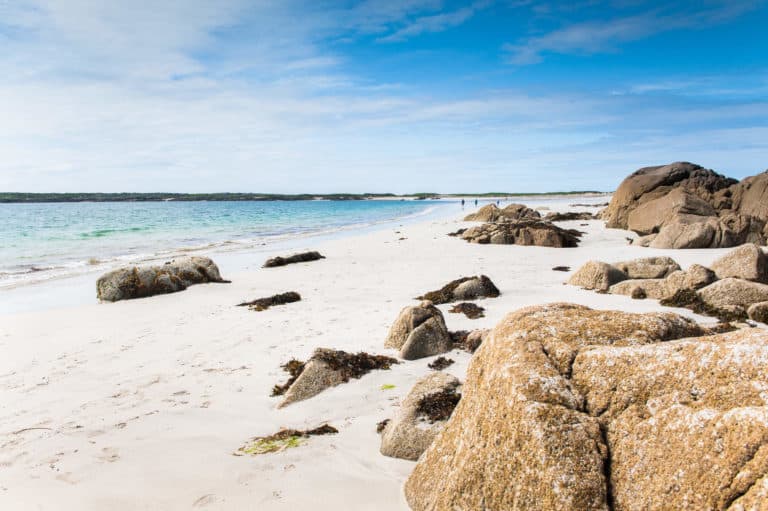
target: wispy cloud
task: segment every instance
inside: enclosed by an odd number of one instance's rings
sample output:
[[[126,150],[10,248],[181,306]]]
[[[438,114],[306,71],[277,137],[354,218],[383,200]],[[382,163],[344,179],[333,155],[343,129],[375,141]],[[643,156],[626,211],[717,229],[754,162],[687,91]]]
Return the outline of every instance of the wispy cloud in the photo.
[[[630,16],[610,18],[597,21],[590,21],[570,24],[542,35],[533,36],[516,43],[505,44],[502,49],[508,53],[508,62],[517,65],[529,65],[541,62],[547,53],[585,55],[618,51],[621,44],[642,39],[656,34],[683,29],[698,29],[727,22],[756,8],[761,2],[748,0],[736,0],[722,3],[713,7],[707,2],[688,4],[687,2],[673,3]]]
[[[418,17],[401,28],[386,36],[378,38],[377,41],[382,42],[397,42],[404,41],[412,37],[427,33],[441,32],[450,28],[458,26],[462,24],[474,16],[477,11],[487,7],[492,3],[488,0],[482,0],[476,2],[469,6],[452,11],[426,16]]]

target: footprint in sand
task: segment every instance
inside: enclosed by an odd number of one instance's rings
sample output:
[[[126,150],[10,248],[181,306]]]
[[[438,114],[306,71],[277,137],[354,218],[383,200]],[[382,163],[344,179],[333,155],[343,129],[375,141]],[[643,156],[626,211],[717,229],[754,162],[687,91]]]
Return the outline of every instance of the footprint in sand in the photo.
[[[216,501],[216,496],[213,494],[207,494],[202,496],[193,502],[192,507],[204,507],[210,505]]]
[[[106,447],[102,449],[102,453],[99,457],[100,460],[106,462],[111,463],[117,461],[120,457],[116,448],[112,447]]]

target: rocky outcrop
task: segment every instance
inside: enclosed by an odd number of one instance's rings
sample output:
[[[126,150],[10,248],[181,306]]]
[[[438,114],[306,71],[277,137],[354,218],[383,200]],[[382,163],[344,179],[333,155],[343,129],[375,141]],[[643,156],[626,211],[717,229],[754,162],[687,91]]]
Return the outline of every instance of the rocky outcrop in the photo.
[[[731,277],[759,282],[768,283],[768,258],[759,247],[753,244],[745,244],[734,249],[715,261],[712,265],[712,269],[716,273],[717,277],[721,279]]]
[[[440,310],[430,301],[425,300],[417,306],[410,306],[403,309],[391,327],[385,342],[385,347],[397,349],[401,358],[408,360],[412,360],[444,353],[452,349],[452,340],[444,322],[444,318]]]
[[[663,256],[661,257],[651,257],[613,263],[612,265],[625,273],[631,279],[655,279],[664,278],[672,273],[681,269],[679,265],[672,258]]]
[[[354,354],[343,351],[323,348],[317,348],[306,363],[295,361],[296,370],[292,372],[293,367],[290,362],[282,366],[292,374],[288,385],[276,386],[273,390],[273,395],[284,395],[284,400],[277,406],[281,408],[295,402],[311,398],[328,388],[344,383],[352,379],[358,379],[372,370],[379,369],[388,369],[394,364],[398,363],[397,359],[380,355],[372,355],[362,352]],[[280,393],[274,390],[280,388]]]
[[[625,179],[614,194],[609,205],[601,214],[607,226],[633,230],[642,237],[634,242],[641,246],[657,248],[712,248],[731,247],[746,243],[764,244],[768,230],[768,172],[738,182],[693,164],[682,162],[663,166],[640,169]]]
[[[512,244],[530,246],[540,246],[562,248],[577,247],[582,233],[573,229],[564,229],[545,221],[525,219],[513,222],[489,223],[469,228],[461,234],[462,239],[473,243],[486,244]]]
[[[504,222],[515,221],[523,219],[540,219],[540,213],[522,204],[511,204],[502,209],[498,208],[495,204],[489,204],[482,207],[476,212],[466,216],[463,220],[468,221],[495,222]]]
[[[693,322],[673,314],[637,314],[592,310],[568,303],[527,308],[509,315],[496,327],[470,362],[462,398],[448,423],[421,458],[405,485],[406,497],[413,510],[463,509],[548,510],[581,510],[744,509],[738,506],[758,502],[765,491],[763,481],[768,474],[768,410],[764,390],[768,375],[768,345],[765,331],[754,329],[713,336]]]
[[[759,302],[768,301],[768,285],[734,278],[726,278],[717,281],[699,290],[698,294],[704,302],[714,307],[723,308],[737,306],[746,309],[753,304]]]
[[[441,289],[425,293],[417,299],[430,301],[435,304],[443,304],[463,300],[471,300],[488,297],[491,298],[498,297],[500,292],[493,282],[485,275],[470,277],[464,277],[455,280],[445,285]]]
[[[628,275],[614,266],[603,262],[595,261],[589,261],[582,266],[568,279],[568,284],[591,290],[606,291],[612,286],[617,283],[628,279]]]
[[[387,422],[382,431],[380,452],[386,456],[415,461],[429,446],[437,435],[444,427],[447,419],[432,421],[422,413],[420,406],[426,398],[443,393],[455,393],[460,383],[458,379],[446,373],[436,372],[418,381],[411,390],[403,401],[395,418]]]
[[[191,256],[178,258],[159,266],[133,266],[112,271],[101,276],[97,282],[97,296],[99,300],[112,302],[127,299],[140,298],[181,291],[194,284],[214,282],[218,283],[229,282],[223,279],[216,264],[208,257]]]
[[[767,324],[768,324],[768,301],[753,303],[747,310],[748,316],[752,320]]]
[[[601,212],[601,218],[606,221],[607,227],[613,228],[628,229],[629,215],[637,208],[646,203],[664,196],[677,188],[694,197],[711,202],[716,192],[726,189],[738,182],[734,179],[728,178],[698,165],[686,162],[679,162],[666,165],[642,168],[628,176],[620,185],[615,192],[607,208]]]
[[[715,281],[716,277],[713,271],[700,265],[694,264],[687,271],[677,270],[672,272],[665,278],[646,278],[626,280],[612,286],[607,291],[611,294],[618,294],[630,296],[634,298],[643,298],[662,299],[673,296],[677,292],[684,289],[697,290]],[[650,270],[647,274],[654,273]]]

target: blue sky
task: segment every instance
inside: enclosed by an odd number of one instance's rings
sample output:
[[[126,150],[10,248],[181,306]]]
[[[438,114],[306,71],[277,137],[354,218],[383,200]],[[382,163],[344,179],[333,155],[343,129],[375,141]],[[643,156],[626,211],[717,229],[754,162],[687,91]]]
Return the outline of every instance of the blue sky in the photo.
[[[340,1],[167,0],[163,2],[72,0],[0,0],[0,191],[91,191],[416,192],[547,191],[585,189],[612,190],[627,173],[644,166],[686,159],[738,178],[768,169],[768,6],[764,0],[649,2],[636,0],[551,2],[509,0],[458,2],[434,0]]]

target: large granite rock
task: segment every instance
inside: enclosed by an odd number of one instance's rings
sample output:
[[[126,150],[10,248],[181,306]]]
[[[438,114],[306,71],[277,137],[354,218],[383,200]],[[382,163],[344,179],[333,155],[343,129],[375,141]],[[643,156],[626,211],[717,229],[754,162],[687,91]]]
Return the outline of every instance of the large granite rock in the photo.
[[[491,333],[471,361],[461,400],[444,430],[424,454],[406,483],[405,491],[408,502],[414,510],[473,509],[523,510],[536,509],[559,510],[581,510],[608,509],[609,495],[606,474],[610,474],[609,454],[599,418],[585,413],[586,402],[582,393],[574,389],[568,376],[575,357],[581,352],[600,345],[636,346],[703,333],[695,323],[673,314],[632,314],[608,311],[597,311],[571,304],[552,304],[520,310],[507,316]]]
[[[463,219],[467,221],[498,222],[504,222],[515,221],[523,219],[540,219],[540,213],[522,204],[511,204],[502,209],[498,208],[495,204],[489,204],[480,208],[477,212],[468,215]]]
[[[512,222],[489,223],[469,228],[461,234],[462,239],[473,243],[486,244],[512,244],[530,246],[540,246],[562,248],[577,246],[582,233],[573,229],[563,229],[549,222],[537,220],[524,219]]]
[[[589,261],[582,266],[568,279],[568,284],[581,287],[589,290],[606,291],[612,286],[617,283],[628,279],[628,275],[616,267],[604,262],[596,261]]]
[[[746,309],[751,305],[758,302],[768,301],[768,285],[734,278],[725,278],[700,289],[698,294],[704,302],[714,307],[721,308],[736,306]]]
[[[745,243],[765,244],[767,231],[768,207],[764,206],[768,181],[768,174],[763,174],[738,182],[691,163],[676,163],[670,165],[640,169],[624,180],[614,195],[610,204],[601,214],[608,226],[633,230],[641,236],[635,243],[656,248],[718,248],[735,246]]]
[[[460,383],[458,379],[451,375],[440,372],[436,372],[427,376],[416,383],[403,401],[395,418],[387,423],[382,432],[380,452],[386,456],[415,461],[429,446],[437,435],[444,427],[447,419],[438,420],[431,422],[420,411],[420,406],[425,398],[447,392],[455,393]]]
[[[385,347],[397,349],[401,358],[408,360],[412,360],[444,353],[452,349],[452,340],[446,327],[442,313],[431,301],[426,300],[417,306],[410,306],[403,309],[391,327],[385,342]]]
[[[652,257],[636,259],[628,261],[617,262],[612,265],[627,274],[630,279],[655,279],[664,278],[673,272],[682,269],[672,258],[664,256],[659,257]]]
[[[611,294],[617,294],[629,296],[639,299],[649,298],[654,299],[661,299],[669,296],[669,293],[666,279],[653,278],[647,279],[631,279],[620,282],[611,286],[607,291]]]
[[[686,162],[677,162],[667,165],[642,168],[626,178],[616,190],[607,208],[601,212],[602,219],[606,221],[607,227],[614,228],[628,229],[628,222],[630,213],[640,206],[646,203],[664,196],[676,188],[680,188],[689,194],[709,202],[717,191],[725,189],[738,182],[697,165]]]
[[[152,266],[132,266],[112,271],[101,276],[97,282],[97,296],[99,300],[112,302],[127,299],[139,298],[181,291],[194,284],[214,282],[228,282],[221,277],[218,267],[209,257],[189,256],[174,259],[164,265]]]
[[[507,316],[493,331],[470,362],[462,398],[448,423],[421,458],[405,485],[405,495],[413,510],[473,509],[516,510],[576,510],[757,509],[765,503],[768,469],[768,408],[764,388],[768,377],[768,332],[754,329],[713,336],[692,322],[673,314],[636,314],[594,310],[567,304],[554,304],[524,309]]]
[[[758,246],[750,243],[738,247],[719,258],[712,264],[712,268],[716,274],[720,279],[731,277],[765,283],[768,282],[768,258]]]

